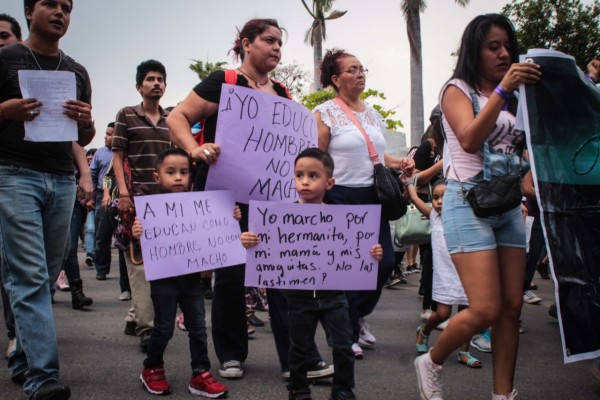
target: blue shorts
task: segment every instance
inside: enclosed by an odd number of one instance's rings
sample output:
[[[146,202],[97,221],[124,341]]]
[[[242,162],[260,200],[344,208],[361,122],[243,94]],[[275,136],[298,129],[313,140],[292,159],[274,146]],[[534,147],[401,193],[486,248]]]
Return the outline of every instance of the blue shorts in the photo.
[[[503,247],[526,248],[526,236],[525,225],[520,206],[501,214],[484,218],[480,218],[475,215],[468,201],[464,199],[461,187],[458,181],[448,180],[443,200],[442,217],[445,239],[450,254],[464,253],[495,249],[499,246]],[[471,183],[463,183],[464,188],[468,190],[475,184]]]

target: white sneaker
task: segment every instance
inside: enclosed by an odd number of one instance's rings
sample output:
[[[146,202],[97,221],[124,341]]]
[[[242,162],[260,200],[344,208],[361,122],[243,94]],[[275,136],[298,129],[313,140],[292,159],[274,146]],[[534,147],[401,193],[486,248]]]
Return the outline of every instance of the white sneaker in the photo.
[[[526,290],[523,295],[523,299],[524,303],[531,304],[537,304],[541,303],[542,299],[535,294],[536,293],[531,290]]]
[[[449,319],[445,321],[436,326],[436,329],[440,330],[444,330],[448,325],[450,319]]]
[[[441,365],[437,365],[432,361],[429,353],[427,353],[415,358],[414,365],[417,375],[420,394],[422,400],[443,400],[441,379],[441,375],[443,367]]]
[[[474,336],[470,342],[471,346],[482,352],[491,353],[492,351],[490,331],[488,327],[482,334],[478,334]]]
[[[69,283],[64,270],[61,270],[56,282],[56,285],[59,291],[69,291],[70,289]]]
[[[362,359],[364,356],[363,350],[362,349],[358,343],[354,343],[352,346],[352,349],[354,353],[355,357],[355,359]]]
[[[430,309],[425,309],[427,310],[422,310],[420,316],[422,322],[426,322],[428,320],[432,313],[432,310]]]
[[[375,344],[376,340],[376,339],[369,329],[369,325],[367,323],[363,318],[359,318],[358,323],[359,321],[359,343],[366,346],[371,346]]]
[[[128,291],[123,291],[119,296],[119,300],[122,301],[127,301],[132,299],[131,293]]]
[[[513,389],[513,391],[506,396],[504,395],[499,395],[492,393],[492,400],[511,400],[515,399],[518,393],[519,392],[515,389]]]

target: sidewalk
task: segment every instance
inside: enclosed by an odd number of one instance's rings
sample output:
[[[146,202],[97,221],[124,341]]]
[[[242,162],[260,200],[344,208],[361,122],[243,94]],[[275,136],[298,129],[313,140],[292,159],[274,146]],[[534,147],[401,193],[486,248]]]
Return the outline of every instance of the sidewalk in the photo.
[[[138,379],[144,357],[138,346],[138,338],[123,335],[124,319],[130,303],[117,300],[119,295],[117,257],[113,257],[113,270],[106,281],[96,281],[95,270],[81,266],[85,293],[95,300],[88,312],[71,309],[69,292],[56,292],[54,310],[59,343],[62,382],[69,385],[73,391],[72,399],[83,400],[153,399],[144,389]],[[414,345],[416,328],[419,323],[421,299],[417,296],[419,273],[408,276],[409,283],[384,290],[380,303],[374,314],[367,319],[378,341],[374,350],[365,350],[365,359],[356,361],[356,395],[359,400],[419,399],[412,363],[416,354]],[[546,308],[553,298],[553,284],[551,280],[543,280],[536,274],[535,281],[541,288],[536,292],[544,300],[542,305],[523,305],[523,326],[527,333],[522,334],[515,385],[519,392],[518,399],[561,400],[600,399],[600,387],[591,377],[589,361],[566,365],[562,361],[558,323],[546,313]],[[229,400],[287,400],[285,384],[281,379],[272,336],[266,328],[257,328],[256,333],[250,340],[250,354],[245,365],[245,376],[240,381],[220,380],[230,388]],[[446,361],[443,379],[445,400],[472,399],[489,399],[491,391],[491,355],[472,350],[474,356],[482,360],[483,368],[476,370],[458,364],[453,356]],[[174,392],[168,397],[173,400],[195,398],[186,390],[191,367],[186,333],[176,329],[165,356],[165,368]],[[20,387],[12,383],[5,369],[0,376],[0,400],[26,399]],[[324,381],[313,386],[313,399],[328,400],[331,382]],[[319,329],[318,343],[324,359],[331,363],[331,354],[325,343],[323,332]],[[218,365],[209,333],[209,347],[213,374],[218,377]],[[3,333],[0,338],[0,349],[4,352],[7,342]],[[210,333],[210,301],[207,301],[207,322]],[[258,317],[266,321],[267,313],[257,312]],[[431,340],[434,344],[438,334],[433,333]]]

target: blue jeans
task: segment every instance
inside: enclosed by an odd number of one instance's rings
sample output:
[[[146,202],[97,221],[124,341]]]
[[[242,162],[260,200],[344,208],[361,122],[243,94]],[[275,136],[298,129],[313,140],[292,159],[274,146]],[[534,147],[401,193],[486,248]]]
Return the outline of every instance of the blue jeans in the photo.
[[[94,257],[95,237],[95,210],[92,209],[87,211],[85,223],[84,228],[85,239],[86,251],[86,255],[90,255],[90,256]]]
[[[204,301],[204,295],[202,281],[200,273],[150,281],[150,288],[154,312],[154,326],[147,352],[147,357],[144,361],[144,368],[150,368],[163,365],[163,355],[169,341],[173,335],[174,329],[174,321],[176,317],[177,305],[181,308],[188,333],[191,358],[191,367],[193,371],[209,371],[211,366],[208,356]]]
[[[25,371],[26,382],[23,387],[26,394],[30,394],[45,382],[58,379],[59,366],[56,336],[51,303],[50,284],[57,278],[62,264],[75,197],[76,187],[74,176],[67,176],[40,172],[8,165],[0,165],[0,240],[1,272],[4,286],[9,296],[16,323],[18,342],[17,351],[9,358],[9,368],[13,375]]]

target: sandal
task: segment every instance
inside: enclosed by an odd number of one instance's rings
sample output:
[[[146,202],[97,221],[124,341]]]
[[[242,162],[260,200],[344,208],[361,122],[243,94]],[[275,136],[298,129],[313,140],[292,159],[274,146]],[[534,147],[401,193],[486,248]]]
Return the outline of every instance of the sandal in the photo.
[[[481,368],[482,364],[480,360],[474,357],[467,351],[468,352],[459,351],[458,354],[458,359],[457,359],[460,364],[463,364],[470,368]],[[467,357],[467,361],[464,361],[462,357]]]
[[[424,324],[422,324],[418,326],[417,331],[417,342],[418,340],[420,335],[422,339],[421,344],[416,343],[416,349],[417,353],[422,354],[427,353],[429,349],[428,344],[428,335],[424,335],[422,331]]]

